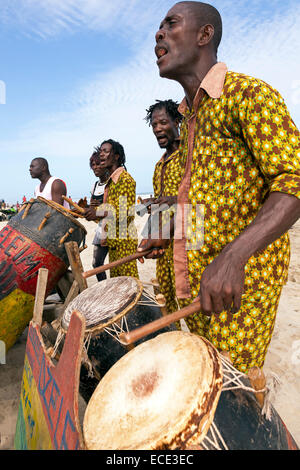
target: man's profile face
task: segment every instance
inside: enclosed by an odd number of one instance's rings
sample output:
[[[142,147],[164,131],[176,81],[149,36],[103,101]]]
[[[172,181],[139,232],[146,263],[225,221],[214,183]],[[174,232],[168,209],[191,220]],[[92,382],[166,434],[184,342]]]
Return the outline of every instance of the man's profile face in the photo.
[[[30,166],[29,171],[32,178],[39,178],[41,175],[44,169],[44,166],[39,161],[34,159],[31,163]]]
[[[165,108],[158,108],[153,111],[151,120],[151,124],[153,132],[156,138],[160,148],[167,148],[172,145],[172,144],[178,136],[177,122],[171,119]]]
[[[155,52],[158,59],[157,64],[161,75],[159,76],[176,80],[180,75],[189,74],[189,68],[195,61],[198,57],[199,51],[197,44],[197,37],[199,29],[191,11],[186,4],[175,4],[168,12],[166,16],[161,23],[158,31],[156,34],[156,43]]]

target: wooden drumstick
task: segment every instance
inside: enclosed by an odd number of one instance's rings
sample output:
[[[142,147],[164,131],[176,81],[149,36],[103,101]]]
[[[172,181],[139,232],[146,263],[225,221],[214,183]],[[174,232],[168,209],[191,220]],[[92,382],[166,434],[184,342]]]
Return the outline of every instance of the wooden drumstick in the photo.
[[[74,202],[69,198],[63,195],[62,198],[71,205],[75,208],[82,214],[86,213],[85,212],[85,210],[77,204]]]
[[[105,271],[119,266],[135,260],[144,256],[148,255],[152,250],[153,249],[144,251],[140,252],[137,252],[133,254],[115,261],[99,267],[82,273],[83,278],[88,278],[94,275],[101,273]]]
[[[176,312],[170,314],[152,322],[147,324],[140,328],[134,330],[128,333],[122,333],[119,338],[122,344],[126,345],[134,343],[140,339],[170,325],[170,324],[180,320],[192,314],[194,314],[201,310],[201,305],[200,300],[197,300],[188,306]]]

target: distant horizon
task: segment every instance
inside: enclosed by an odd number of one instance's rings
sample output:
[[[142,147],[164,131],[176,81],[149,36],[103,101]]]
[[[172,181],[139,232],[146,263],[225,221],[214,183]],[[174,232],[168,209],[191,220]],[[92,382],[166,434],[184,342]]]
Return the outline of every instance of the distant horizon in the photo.
[[[109,138],[119,141],[124,147],[126,155],[126,166],[137,184],[137,192],[152,192],[152,178],[155,164],[163,154],[145,120],[146,109],[158,99],[173,99],[179,103],[185,95],[179,83],[159,77],[154,51],[155,34],[163,17],[175,2],[170,0],[155,0],[146,3],[141,0],[117,0],[113,2],[88,0],[43,0],[39,2],[28,0],[2,0],[0,12],[0,42],[1,60],[0,83],[0,127],[2,132],[0,142],[0,198],[14,203],[24,196],[33,198],[35,183],[29,175],[29,166],[32,159],[40,155],[48,160],[51,174],[66,181],[69,195],[80,198],[89,195],[94,176],[89,167],[89,158],[96,145]],[[223,19],[223,36],[217,59],[227,64],[228,69],[264,80],[281,93],[296,125],[300,126],[300,63],[294,55],[300,48],[300,5],[298,0],[288,0],[283,4],[281,0],[249,2],[245,0],[216,0],[211,2],[220,12]]]

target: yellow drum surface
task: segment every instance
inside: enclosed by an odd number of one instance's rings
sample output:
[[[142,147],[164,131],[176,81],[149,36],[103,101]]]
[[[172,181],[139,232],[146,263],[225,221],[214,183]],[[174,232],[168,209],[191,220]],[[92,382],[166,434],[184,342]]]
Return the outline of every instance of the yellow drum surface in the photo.
[[[32,318],[35,299],[33,295],[28,294],[19,289],[15,289],[13,292],[0,301],[0,340],[4,342],[6,346],[6,352],[11,348],[22,333]]]

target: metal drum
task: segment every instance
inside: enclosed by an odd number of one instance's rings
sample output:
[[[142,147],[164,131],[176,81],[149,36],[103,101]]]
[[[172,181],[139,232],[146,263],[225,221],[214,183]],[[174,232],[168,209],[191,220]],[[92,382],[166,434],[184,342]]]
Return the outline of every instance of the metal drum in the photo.
[[[38,199],[33,199],[26,203],[18,214],[9,220],[7,224],[0,232],[0,340],[6,344],[6,351],[11,347],[22,333],[32,317],[39,268],[45,268],[49,271],[46,295],[49,295],[59,280],[68,269],[69,263],[64,243],[71,241],[77,242],[79,246],[85,242],[86,229],[62,206],[39,197]]]

